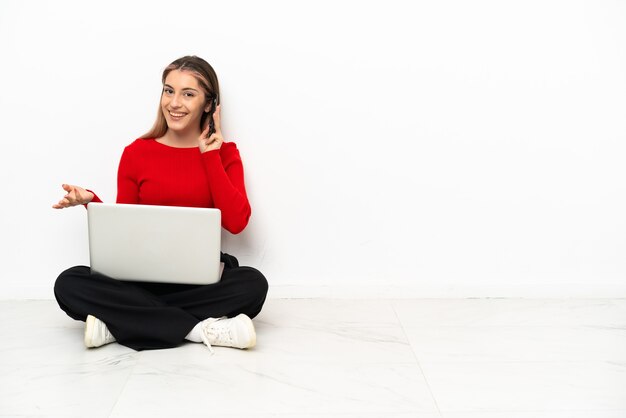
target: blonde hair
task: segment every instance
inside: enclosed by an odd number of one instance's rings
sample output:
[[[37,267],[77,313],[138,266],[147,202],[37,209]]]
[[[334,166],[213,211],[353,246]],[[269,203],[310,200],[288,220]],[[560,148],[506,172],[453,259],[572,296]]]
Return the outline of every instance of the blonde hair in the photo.
[[[164,69],[162,76],[162,83],[164,84],[167,76],[172,70],[188,71],[196,77],[201,87],[205,94],[205,105],[212,103],[210,111],[204,113],[200,121],[201,130],[204,125],[208,117],[214,113],[216,107],[220,102],[218,78],[212,66],[202,58],[195,56],[185,56],[174,61]],[[168,129],[167,122],[163,114],[160,103],[159,103],[156,120],[149,131],[140,137],[143,139],[163,137]]]

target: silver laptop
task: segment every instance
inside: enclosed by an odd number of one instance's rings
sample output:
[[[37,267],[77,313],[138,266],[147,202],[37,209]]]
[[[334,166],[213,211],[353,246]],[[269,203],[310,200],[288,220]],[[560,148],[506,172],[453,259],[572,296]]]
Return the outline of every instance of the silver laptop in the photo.
[[[92,271],[120,280],[191,284],[209,284],[218,282],[221,274],[220,255],[221,233],[221,211],[217,209],[121,204],[91,203],[87,205],[88,213],[89,243],[90,262]]]

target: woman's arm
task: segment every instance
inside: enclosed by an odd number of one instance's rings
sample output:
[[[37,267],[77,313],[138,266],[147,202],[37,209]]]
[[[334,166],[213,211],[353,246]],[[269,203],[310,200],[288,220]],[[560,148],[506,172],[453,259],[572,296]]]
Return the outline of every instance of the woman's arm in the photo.
[[[252,213],[245,189],[243,166],[238,149],[234,143],[223,143],[220,149],[208,151],[202,154],[203,161],[215,207],[222,211],[222,224],[225,229],[234,234],[241,232],[246,226]]]
[[[221,210],[222,220],[222,226],[231,233],[236,234],[242,231],[247,224],[251,214],[251,210],[245,189],[243,167],[238,149],[234,143],[225,143],[221,131],[221,106],[217,106],[212,116],[214,123],[215,132],[209,136],[210,125],[208,118],[205,127],[198,140],[203,161],[215,207]]]

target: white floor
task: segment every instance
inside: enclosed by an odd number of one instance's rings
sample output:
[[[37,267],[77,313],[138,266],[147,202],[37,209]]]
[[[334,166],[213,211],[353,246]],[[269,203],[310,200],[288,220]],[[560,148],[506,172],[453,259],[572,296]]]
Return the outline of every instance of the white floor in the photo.
[[[116,344],[88,350],[82,346],[82,324],[65,316],[52,301],[0,301],[0,416],[91,417],[380,417],[521,418],[525,417],[626,418],[626,300],[528,300],[510,299],[384,300],[271,299],[256,321],[258,346],[247,351],[217,347],[213,357],[203,345],[189,343],[175,349],[137,352]]]

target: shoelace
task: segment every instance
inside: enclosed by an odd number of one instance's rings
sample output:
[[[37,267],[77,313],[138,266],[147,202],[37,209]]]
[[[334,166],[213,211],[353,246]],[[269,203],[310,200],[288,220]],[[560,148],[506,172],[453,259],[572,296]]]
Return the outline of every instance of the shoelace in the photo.
[[[210,343],[209,339],[209,335],[214,336],[216,341],[222,341],[226,339],[226,338],[230,339],[230,336],[227,327],[212,328],[212,324],[222,319],[226,319],[225,315],[224,317],[218,318],[209,318],[203,321],[202,326],[203,331],[201,336],[204,344],[207,346],[212,356],[215,352]]]

